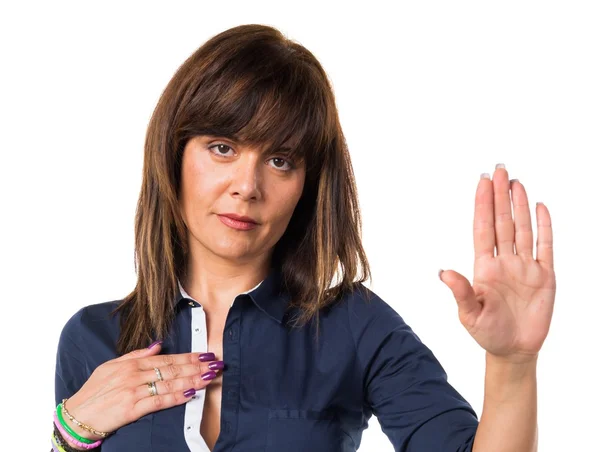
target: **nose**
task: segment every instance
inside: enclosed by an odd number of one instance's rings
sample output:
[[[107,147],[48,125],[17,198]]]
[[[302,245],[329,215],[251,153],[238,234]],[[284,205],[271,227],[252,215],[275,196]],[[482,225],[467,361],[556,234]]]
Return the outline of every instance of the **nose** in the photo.
[[[261,195],[260,185],[261,181],[261,168],[258,156],[254,153],[246,152],[236,163],[234,166],[230,191],[232,196],[247,201],[256,200],[260,199]]]

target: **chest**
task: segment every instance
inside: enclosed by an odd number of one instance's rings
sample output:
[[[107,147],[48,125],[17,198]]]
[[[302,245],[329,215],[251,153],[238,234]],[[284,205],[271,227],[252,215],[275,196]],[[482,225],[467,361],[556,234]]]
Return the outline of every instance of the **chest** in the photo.
[[[173,343],[167,342],[164,353],[214,352],[217,360],[225,361],[225,369],[187,404],[153,413],[121,429],[120,434],[112,437],[102,446],[108,452],[128,451],[133,452],[170,452],[182,450],[197,452],[220,452],[230,450],[277,452],[347,452],[356,450],[354,439],[364,426],[362,414],[361,373],[356,368],[355,345],[352,340],[343,341],[343,331],[334,331],[335,325],[325,325],[324,329],[337,340],[337,347],[332,347],[335,341],[322,337],[317,347],[311,331],[287,329],[251,306],[240,303],[233,306],[226,318],[207,318],[200,306],[184,311],[178,317]]]
[[[213,450],[220,432],[221,408],[223,381],[222,370],[217,375],[204,390],[204,405],[202,409],[202,419],[200,425],[200,433],[209,449]],[[223,334],[226,316],[211,315],[209,312],[205,314],[207,351],[213,352],[217,360],[223,360]]]

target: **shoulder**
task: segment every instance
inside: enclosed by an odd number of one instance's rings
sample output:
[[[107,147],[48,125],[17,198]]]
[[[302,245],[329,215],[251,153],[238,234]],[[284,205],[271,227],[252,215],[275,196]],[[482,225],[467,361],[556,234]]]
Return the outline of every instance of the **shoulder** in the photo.
[[[107,341],[111,342],[116,341],[119,331],[119,323],[118,314],[113,314],[114,310],[119,306],[120,300],[94,304],[83,307],[73,314],[64,325],[61,332],[59,342],[59,348],[64,347],[71,347],[82,350],[85,347],[93,346],[96,341]]]
[[[355,345],[358,356],[365,363],[370,362],[377,357],[384,359],[393,355],[404,358],[417,354],[430,353],[430,351],[404,319],[393,307],[372,290],[362,284],[353,285],[353,290],[345,294],[337,307],[346,317],[347,327]]]
[[[355,283],[352,290],[345,294],[342,300],[343,307],[347,312],[348,317],[351,327],[356,328],[365,328],[377,326],[381,330],[389,331],[390,329],[405,328],[410,329],[400,314],[389,304],[380,297],[377,293],[360,283]]]
[[[86,331],[93,330],[99,327],[105,327],[107,323],[112,323],[114,320],[112,313],[119,305],[119,301],[110,301],[101,303],[89,305],[81,308],[70,317],[63,327],[62,334],[72,337],[76,337],[82,334]]]

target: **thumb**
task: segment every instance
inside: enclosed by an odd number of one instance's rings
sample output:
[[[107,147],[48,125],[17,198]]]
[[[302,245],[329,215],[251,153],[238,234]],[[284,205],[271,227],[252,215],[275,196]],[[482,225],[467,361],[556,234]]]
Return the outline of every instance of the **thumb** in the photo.
[[[155,341],[146,348],[138,349],[132,351],[119,357],[114,361],[123,361],[129,359],[138,358],[155,355],[161,352],[162,341]]]
[[[440,279],[452,292],[458,305],[459,317],[460,321],[465,327],[469,328],[474,324],[480,313],[482,308],[481,304],[477,300],[473,288],[467,279],[462,275],[452,270],[440,270],[438,274]]]

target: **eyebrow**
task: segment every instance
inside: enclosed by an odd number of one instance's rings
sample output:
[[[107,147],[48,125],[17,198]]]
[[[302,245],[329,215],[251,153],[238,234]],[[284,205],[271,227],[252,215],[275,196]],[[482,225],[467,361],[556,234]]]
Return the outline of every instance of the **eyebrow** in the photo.
[[[217,139],[215,140],[221,139],[229,141],[237,145],[245,145],[234,133],[233,135],[221,134],[216,135],[208,134],[205,136],[212,140]],[[267,155],[271,154],[280,153],[285,155],[292,152],[292,148],[288,146],[281,146],[275,150],[266,148],[261,152]]]
[[[222,139],[234,142],[237,144],[241,144],[241,141],[234,135],[216,134],[212,134],[208,133],[210,134],[204,134],[204,136],[211,140],[216,139]]]

